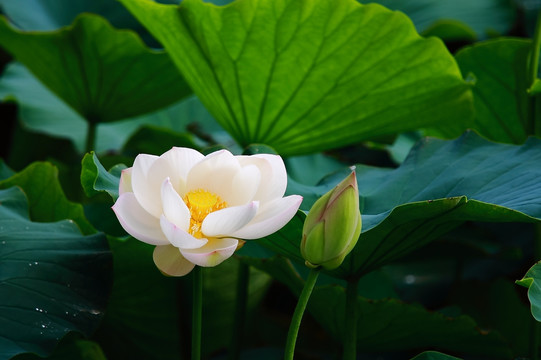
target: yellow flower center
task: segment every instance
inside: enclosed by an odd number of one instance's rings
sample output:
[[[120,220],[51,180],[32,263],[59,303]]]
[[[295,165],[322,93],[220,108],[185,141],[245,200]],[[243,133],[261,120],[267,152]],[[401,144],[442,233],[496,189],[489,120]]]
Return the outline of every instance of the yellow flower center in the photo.
[[[198,238],[202,238],[204,237],[201,231],[201,224],[207,215],[213,212],[227,207],[227,203],[221,199],[218,195],[202,189],[198,189],[186,193],[183,199],[189,210],[191,215],[189,233]]]

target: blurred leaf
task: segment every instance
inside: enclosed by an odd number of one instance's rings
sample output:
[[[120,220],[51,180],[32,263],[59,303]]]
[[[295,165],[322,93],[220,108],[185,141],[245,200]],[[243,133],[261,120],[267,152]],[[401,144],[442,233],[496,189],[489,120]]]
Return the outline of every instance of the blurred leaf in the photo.
[[[301,156],[286,158],[285,161],[288,176],[296,181],[306,185],[316,185],[322,178],[330,173],[343,169],[344,165],[337,160],[331,157],[321,153],[316,153],[316,154]]]
[[[84,12],[98,14],[108,19],[115,28],[127,28],[135,30],[146,42],[157,47],[158,44],[145,30],[141,24],[134,19],[131,15],[122,5],[117,2],[108,0],[57,0],[53,1],[43,0],[19,0],[15,2],[10,0],[0,0],[0,10],[19,28],[24,30],[41,31],[51,31],[66,26],[70,25],[77,15]],[[166,3],[178,3],[178,0],[159,0],[159,2]],[[39,9],[39,11],[28,11],[28,9]]]
[[[109,358],[157,359],[182,358],[181,349],[190,345],[191,294],[191,277],[173,278],[162,275],[153,263],[152,254],[154,247],[130,238],[126,242],[111,238],[110,245],[114,255],[115,274],[112,295],[104,318],[96,337]],[[235,286],[238,262],[233,258],[217,267],[204,269],[203,352],[209,354],[229,344],[234,313]],[[253,269],[250,274],[248,310],[252,309],[261,299],[270,281],[267,275]]]
[[[194,143],[191,134],[174,132],[167,129],[147,125],[140,128],[132,135],[123,148],[123,152],[130,156],[134,157],[141,153],[147,154],[160,155],[174,147],[187,147],[197,149],[197,145]]]
[[[368,138],[401,132],[429,125],[445,126],[449,121],[467,127],[471,114],[471,95],[459,72],[457,65],[439,39],[422,39],[415,31],[410,21],[401,13],[389,11],[378,5],[361,5],[351,0],[324,1],[294,0],[268,1],[237,1],[225,7],[218,7],[195,0],[183,1],[179,7],[160,5],[147,0],[122,0],[123,4],[161,41],[196,94],[218,121],[243,147],[254,142],[272,146],[282,155],[302,154],[344,145]]]
[[[465,221],[504,222],[537,222],[541,217],[541,204],[537,201],[541,196],[541,169],[538,164],[541,160],[541,139],[531,138],[522,146],[494,143],[484,140],[471,131],[455,141],[447,141],[428,138],[417,144],[399,168],[387,169],[357,165],[357,172],[363,227],[361,237],[353,251],[345,260],[341,267],[331,273],[336,276],[343,278],[365,274],[407,254],[414,250],[427,244]],[[260,241],[264,245],[279,253],[303,263],[299,248],[302,235],[303,215],[299,212],[284,229]],[[290,180],[287,193],[296,193],[305,197],[300,209],[309,209],[315,200],[333,187],[349,173],[349,168],[325,179],[316,187],[302,186]]]
[[[54,350],[52,354],[46,358],[49,360],[106,360],[100,345],[92,341],[81,339],[80,336],[75,336],[74,333],[70,333],[63,338]],[[14,360],[42,360],[43,358],[33,354],[22,354],[11,359]]]
[[[541,321],[541,263],[537,263],[531,267],[522,279],[516,281],[517,284],[528,288],[528,298],[530,302],[531,306],[531,312],[533,316],[537,321]]]
[[[2,326],[0,326],[0,359],[8,359],[19,353],[32,352],[45,356],[49,354],[64,335],[71,331],[77,331],[89,336],[97,327],[106,304],[110,284],[111,258],[105,238],[102,234],[83,236],[73,221],[67,220],[51,223],[36,223],[28,219],[28,204],[24,194],[19,188],[14,187],[0,191],[0,266],[2,270],[0,282],[0,315]],[[55,205],[52,201],[49,208],[51,212],[55,212]],[[29,198],[35,198],[36,194],[29,194]]]
[[[371,300],[358,296],[358,351],[391,351],[429,347],[436,347],[448,350],[487,355],[497,358],[509,358],[510,350],[497,332],[481,330],[473,320],[467,316],[449,317],[437,312],[429,311],[419,305],[410,305],[394,299]],[[308,309],[314,318],[337,339],[343,339],[345,327],[345,292],[344,287],[329,285],[315,287],[308,304]],[[269,273],[273,277],[288,286],[290,290],[298,296],[304,285],[304,281],[288,260],[281,257],[262,259],[244,257],[243,260],[255,267]]]
[[[437,20],[423,31],[422,35],[426,37],[432,36],[436,36],[446,41],[467,41],[474,42],[477,36],[474,30],[467,25],[459,21],[453,20]]]
[[[3,161],[5,160],[0,159],[0,181],[8,178],[15,174],[15,172]]]
[[[181,359],[181,338],[179,330],[181,320],[190,316],[188,312],[179,313],[180,296],[190,298],[185,295],[177,294],[177,279],[163,276],[154,265],[152,258],[153,246],[143,243],[132,238],[124,241],[112,238],[109,242],[114,258],[114,279],[112,292],[103,321],[94,337],[99,342],[108,358],[113,359]]]
[[[85,120],[37,80],[21,63],[13,63],[9,64],[0,78],[0,99],[7,101],[14,101],[18,104],[19,117],[24,127],[32,131],[46,134],[56,138],[66,138],[73,142],[78,152],[83,153],[86,138],[87,126]],[[190,96],[170,106],[158,111],[124,120],[106,123],[102,123],[98,125],[95,149],[97,153],[114,150],[119,150],[130,137],[135,132],[142,126],[149,125],[172,130],[176,132],[190,131],[202,139],[206,143],[221,143],[229,147],[233,144],[233,140],[216,122],[195,96]]]
[[[530,125],[530,95],[526,92],[530,85],[527,81],[527,61],[531,44],[531,40],[506,38],[502,39],[488,40],[460,50],[455,57],[465,77],[474,77],[473,95],[476,114],[473,127],[482,135],[493,141],[513,143],[523,143],[528,135],[534,135],[535,129]]]
[[[433,351],[427,351],[418,355],[411,359],[412,360],[459,360],[459,358],[441,353]]]
[[[460,21],[473,30],[479,38],[485,38],[496,34],[503,35],[508,33],[512,28],[516,15],[516,11],[511,1],[503,0],[478,0],[474,1],[466,0],[455,0],[451,1],[433,0],[418,0],[414,1],[392,0],[377,0],[372,2],[376,2],[394,10],[400,10],[410,17],[419,32],[423,32],[433,26],[436,22],[444,20]],[[368,2],[363,0],[360,2]]]
[[[99,16],[87,14],[78,17],[71,26],[57,31],[44,33],[26,32],[13,29],[4,19],[0,21],[0,44],[28,67],[37,78],[87,120],[91,122],[102,122],[113,121],[149,112],[171,104],[192,92],[173,65],[167,54],[146,48],[134,32],[116,30],[105,20]]]
[[[29,200],[30,212],[30,217],[33,221],[48,222],[70,219],[76,222],[83,234],[90,234],[96,232],[86,219],[81,205],[71,202],[66,198],[62,189],[58,181],[58,169],[49,163],[33,163],[22,171],[4,180],[0,181],[0,189],[3,189],[14,186],[19,186],[26,194]]]
[[[6,67],[0,79],[0,99],[7,100],[15,100],[18,106],[19,118],[24,126],[32,131],[43,133],[56,138],[66,138],[72,141],[79,152],[83,152],[87,126],[83,118],[52,93],[41,83],[20,63],[13,62]]]
[[[236,290],[239,261],[233,258],[216,267],[204,268],[203,311],[203,353],[209,354],[217,350],[229,347],[233,334],[232,332],[235,313]],[[252,312],[257,304],[261,302],[272,279],[265,273],[250,267],[248,294],[247,297],[248,301],[246,310],[248,317]],[[247,325],[242,343],[249,339],[251,331]],[[261,326],[261,323],[256,320],[252,326]]]
[[[87,196],[91,197],[98,194],[100,191],[104,191],[108,193],[115,202],[118,197],[120,176],[122,170],[127,167],[121,164],[114,167],[108,172],[105,169],[101,164],[95,153],[92,152],[85,155],[82,161],[81,180],[81,184]]]

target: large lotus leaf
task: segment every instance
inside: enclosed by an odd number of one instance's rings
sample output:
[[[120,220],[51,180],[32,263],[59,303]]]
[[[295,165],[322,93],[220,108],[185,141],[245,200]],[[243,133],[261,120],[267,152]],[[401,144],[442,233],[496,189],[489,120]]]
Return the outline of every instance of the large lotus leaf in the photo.
[[[473,30],[479,38],[484,38],[488,35],[501,34],[507,34],[513,25],[516,14],[515,9],[512,3],[506,0],[478,0],[474,1],[464,0],[419,0],[413,1],[391,0],[377,0],[374,1],[394,10],[398,10],[402,11],[411,18],[419,32],[430,32],[431,29],[443,21],[452,20],[457,20],[465,24]],[[370,2],[362,0],[360,2]]]
[[[288,155],[312,152],[340,146],[380,135],[391,134],[426,126],[445,126],[451,123],[467,126],[471,117],[471,94],[454,60],[440,40],[435,38],[423,39],[416,32],[409,19],[401,13],[390,11],[376,4],[362,5],[352,0],[240,0],[222,8],[196,0],[185,0],[178,6],[157,4],[147,0],[122,0],[123,4],[135,15],[164,46],[196,94],[222,126],[243,146],[253,143],[263,143],[274,147],[279,153]]]
[[[7,101],[16,101],[18,108],[18,116],[25,128],[35,132],[44,133],[51,136],[70,139],[80,152],[83,152],[87,129],[87,125],[83,118],[51,92],[41,83],[20,63],[13,62],[5,68],[0,79],[0,100]]]
[[[75,110],[84,118],[91,122],[101,122],[112,121],[146,113],[173,103],[191,92],[165,52],[148,49],[136,34],[130,31],[121,31],[114,29],[106,20],[96,15],[86,14],[78,17],[72,25],[57,31],[40,33],[19,31],[11,27],[4,19],[0,19],[0,45],[15,56],[22,63],[42,82]]]
[[[517,285],[518,284],[528,288],[528,298],[530,302],[531,306],[531,312],[533,316],[537,321],[541,321],[541,263],[537,263],[531,267],[522,279],[517,281]]]
[[[7,101],[14,101],[18,104],[19,119],[24,126],[32,131],[46,134],[50,136],[66,138],[72,142],[81,154],[84,150],[87,128],[87,124],[81,116],[62,101],[34,77],[22,64],[14,62],[6,67],[0,78],[0,99]],[[164,128],[179,131],[189,130],[208,142],[216,142],[231,146],[232,140],[227,134],[216,122],[196,97],[192,95],[172,105],[154,112],[120,121],[102,123],[98,125],[94,150],[98,152],[102,152],[120,149],[126,141],[139,127],[150,124]]]
[[[474,96],[474,105],[476,112],[473,127],[481,134],[489,139],[500,142],[519,143],[525,142],[526,136],[536,134],[530,102],[538,100],[529,95],[527,91],[531,84],[527,80],[527,62],[532,44],[531,40],[506,38],[502,39],[488,40],[460,50],[456,55],[456,59],[464,76],[472,78],[474,85],[472,89]]]
[[[358,296],[357,301],[358,310],[357,343],[359,351],[382,352],[430,347],[475,354],[489,355],[496,358],[509,358],[511,351],[497,332],[483,330],[468,316],[449,317],[437,312],[429,311],[421,306],[409,304],[393,299],[373,300]],[[345,323],[345,289],[337,285],[323,285],[315,288],[308,302],[308,309],[314,318],[337,339],[344,339]],[[281,257],[263,259],[246,257],[241,257],[243,261],[270,274],[274,278],[288,286],[290,290],[298,296],[301,292],[305,282],[289,261]]]
[[[106,18],[117,28],[127,28],[135,30],[148,43],[152,45],[158,45],[155,41],[122,5],[117,2],[108,0],[57,0],[53,1],[43,0],[20,0],[16,1],[6,0],[0,0],[0,10],[4,14],[20,29],[32,31],[49,31],[70,25],[77,15],[84,12],[98,14]],[[163,3],[178,3],[178,0],[159,0]],[[28,9],[37,9],[34,11],[28,11]]]
[[[111,257],[104,234],[83,236],[73,221],[68,220],[52,223],[39,223],[29,220],[29,207],[24,193],[17,186],[0,191],[0,359],[8,359],[19,353],[33,352],[43,356],[49,354],[64,335],[71,331],[77,331],[89,336],[96,328],[102,316],[107,300],[110,285]],[[50,211],[54,213],[54,203],[51,203]]]
[[[49,163],[33,163],[23,170],[6,179],[0,181],[0,189],[3,189],[14,186],[20,186],[29,198],[30,212],[30,216],[33,221],[51,222],[66,219],[71,219],[76,223],[84,234],[88,234],[96,232],[86,219],[81,205],[72,202],[67,199],[59,183],[58,176],[58,169],[53,165]]]
[[[428,138],[418,143],[398,169],[388,169],[357,165],[357,176],[363,225],[361,237],[353,251],[333,274],[345,278],[364,274],[427,244],[465,221],[506,222],[535,222],[541,219],[541,177],[541,139],[531,138],[522,146],[488,142],[472,132],[468,132],[457,140],[449,141]],[[299,213],[283,230],[264,239],[260,242],[285,256],[302,261],[299,246],[302,235],[303,214]],[[333,187],[347,175],[350,169],[328,177],[318,186],[305,186],[289,180],[288,192],[304,195],[302,210],[309,210],[315,200]]]

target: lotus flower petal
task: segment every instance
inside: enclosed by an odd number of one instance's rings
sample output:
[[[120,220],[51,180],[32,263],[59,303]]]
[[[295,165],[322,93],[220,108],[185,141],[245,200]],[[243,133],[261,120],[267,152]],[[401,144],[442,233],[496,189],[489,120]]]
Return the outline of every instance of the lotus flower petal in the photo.
[[[183,276],[189,273],[193,269],[195,265],[182,256],[178,248],[171,245],[165,245],[161,246],[156,246],[153,253],[153,258],[154,262],[160,271],[170,276]]]
[[[170,244],[161,230],[159,220],[151,215],[144,209],[141,206],[133,193],[123,193],[117,200],[113,207],[113,210],[122,226],[130,235],[139,240],[152,245],[161,245]]]
[[[210,213],[205,219],[202,225],[202,232],[207,236],[215,237],[218,236],[226,236],[242,228],[254,218],[259,207],[259,202],[254,201],[242,206],[230,207]]]
[[[163,213],[169,222],[173,223],[177,227],[187,232],[190,224],[190,211],[184,202],[173,187],[169,177],[164,181],[161,190],[161,196],[163,207]]]
[[[218,265],[227,259],[232,256],[238,245],[238,240],[230,238],[213,238],[204,246],[197,249],[191,249],[187,250],[183,249],[180,250],[185,258],[196,265],[204,267],[212,267]]]
[[[297,195],[291,195],[291,196],[276,199],[268,203],[262,208],[260,210],[254,219],[244,227],[229,235],[231,236],[244,239],[258,239],[269,235],[275,232],[287,224],[293,217],[296,213],[302,201],[302,197]]]

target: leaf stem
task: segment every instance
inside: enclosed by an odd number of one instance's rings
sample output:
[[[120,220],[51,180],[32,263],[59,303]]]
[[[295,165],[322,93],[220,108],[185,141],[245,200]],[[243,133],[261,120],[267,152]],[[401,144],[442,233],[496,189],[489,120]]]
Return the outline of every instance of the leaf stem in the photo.
[[[346,292],[345,323],[344,345],[343,360],[352,360],[356,359],[357,331],[357,299],[358,279],[348,281]]]
[[[527,83],[528,88],[532,87],[538,76],[538,72],[541,42],[541,10],[538,14],[531,48],[528,66]],[[533,95],[529,97],[529,111],[526,128],[526,135],[535,135],[537,130],[536,125],[536,110],[537,96]]]
[[[296,306],[291,322],[289,329],[286,343],[284,359],[287,360],[293,360],[294,356],[295,346],[298,333],[303,315],[307,304],[316,282],[319,275],[319,268],[313,268],[310,272],[304,286]]]
[[[191,359],[194,360],[200,360],[201,356],[201,341],[202,319],[202,304],[203,276],[201,267],[195,266],[192,272],[193,278],[193,300],[192,323],[192,345],[191,350],[192,354]]]
[[[241,343],[244,337],[244,333],[246,314],[248,291],[250,267],[239,260],[236,294],[235,314],[232,334],[229,351],[229,360],[236,360],[240,358]]]
[[[536,22],[536,25],[532,42],[531,54],[528,72],[529,78],[528,85],[531,86],[537,78],[539,58],[539,54],[541,45],[541,11],[539,11]]]
[[[88,153],[94,150],[95,140],[96,137],[97,123],[90,121],[88,124],[86,139],[85,148],[85,152]]]

